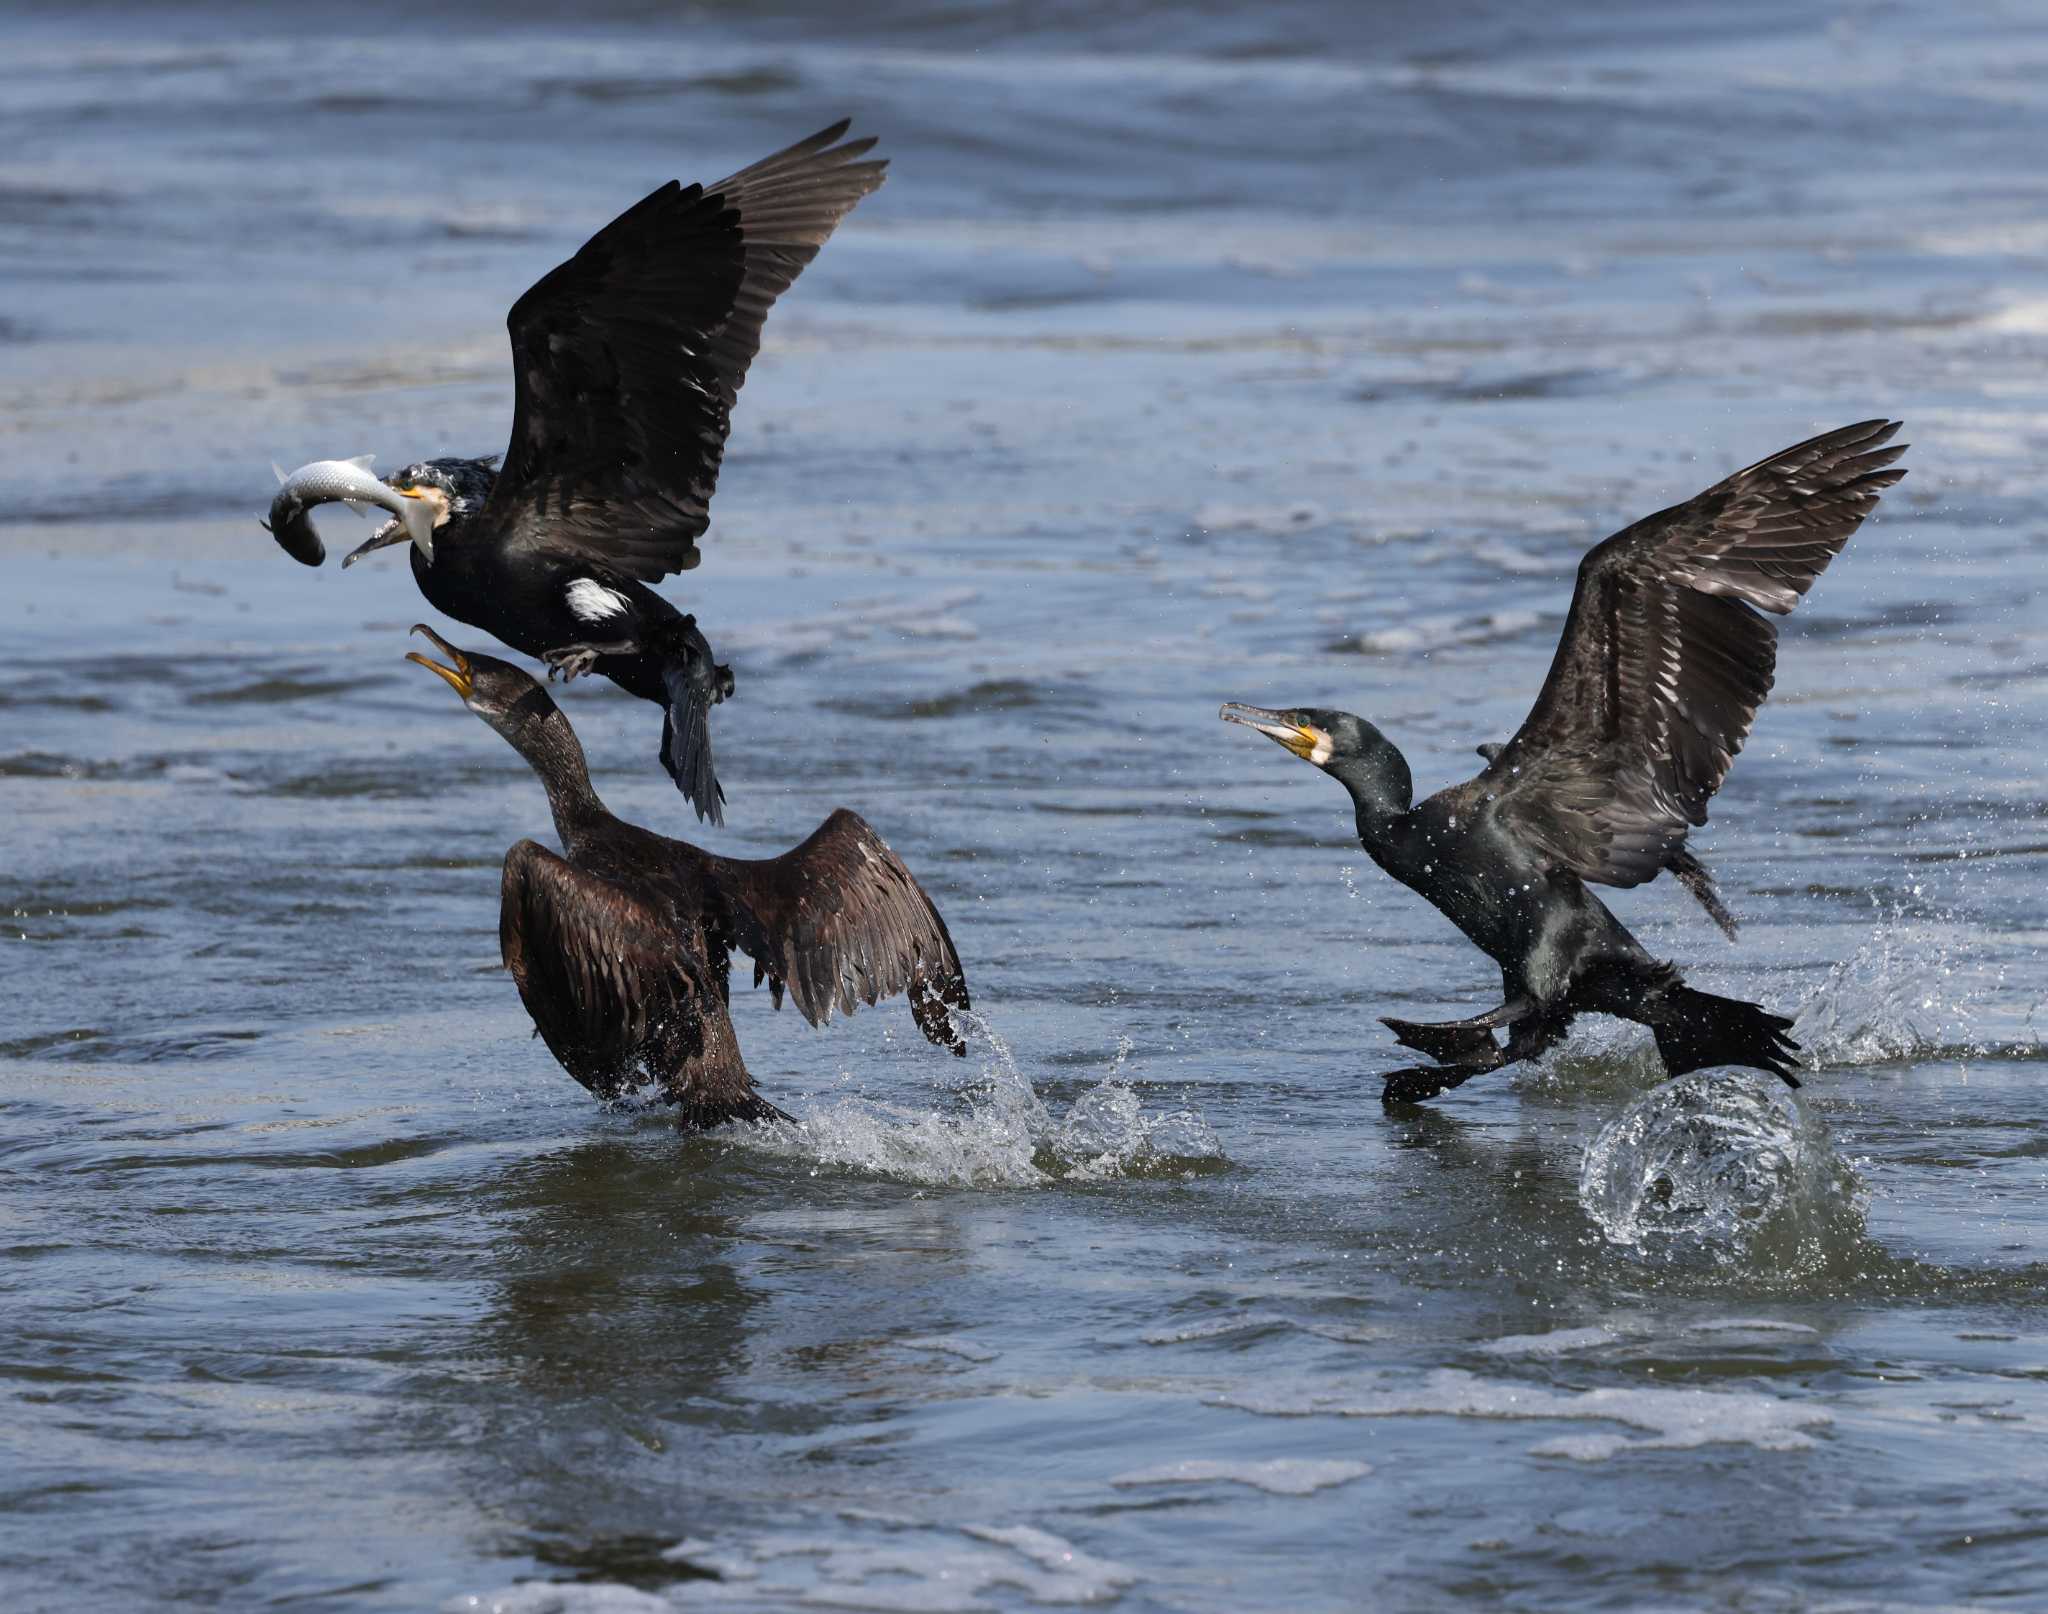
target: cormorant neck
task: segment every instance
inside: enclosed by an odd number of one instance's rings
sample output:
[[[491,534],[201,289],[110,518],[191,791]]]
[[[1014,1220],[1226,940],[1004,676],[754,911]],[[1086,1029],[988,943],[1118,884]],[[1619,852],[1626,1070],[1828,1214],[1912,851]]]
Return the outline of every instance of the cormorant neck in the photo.
[[[1412,808],[1412,775],[1400,750],[1373,730],[1367,746],[1362,752],[1333,758],[1323,768],[1345,786],[1354,803],[1361,838],[1369,838]]]
[[[591,785],[583,748],[568,720],[542,689],[537,688],[514,706],[500,732],[528,762],[545,786],[558,834],[565,848],[571,847],[585,830],[612,817]]]

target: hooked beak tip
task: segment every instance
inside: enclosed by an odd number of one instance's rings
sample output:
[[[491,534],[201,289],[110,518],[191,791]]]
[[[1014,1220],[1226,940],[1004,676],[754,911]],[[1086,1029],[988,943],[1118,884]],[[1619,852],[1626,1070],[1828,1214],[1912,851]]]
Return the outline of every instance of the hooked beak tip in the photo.
[[[425,624],[415,624],[410,631],[424,636],[454,661],[454,667],[447,667],[419,652],[408,652],[405,659],[428,669],[444,680],[467,702],[474,690],[472,667],[468,657]]]
[[[1320,762],[1322,758],[1314,754],[1324,738],[1319,730],[1312,729],[1284,713],[1229,701],[1221,708],[1220,715],[1223,720],[1248,726],[1272,739],[1296,756]]]

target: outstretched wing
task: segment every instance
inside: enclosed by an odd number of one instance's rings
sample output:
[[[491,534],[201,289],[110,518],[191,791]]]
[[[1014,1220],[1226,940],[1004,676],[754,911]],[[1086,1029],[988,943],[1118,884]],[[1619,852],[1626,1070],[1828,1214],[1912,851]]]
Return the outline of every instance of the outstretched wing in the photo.
[[[605,563],[647,583],[696,565],[734,405],[758,346],[766,314],[858,201],[882,183],[885,162],[857,161],[873,144],[871,138],[838,143],[849,125],[843,121],[710,187],[669,182],[612,222],[519,298],[508,316],[516,384],[515,425],[488,512],[526,543]]]
[[[1586,879],[1622,886],[1646,882],[1678,852],[1741,748],[1774,678],[1776,629],[1766,615],[1790,612],[1904,469],[1891,467],[1906,445],[1887,446],[1899,424],[1876,419],[1818,436],[1742,470],[1696,497],[1640,521],[1593,548],[1582,562],[1566,626],[1544,685],[1523,727],[1473,783],[1519,835]]]
[[[554,1056],[580,1083],[607,1098],[644,1079],[660,1081],[667,1099],[683,1107],[685,1123],[708,1126],[735,1119],[766,1119],[782,1113],[759,1098],[741,1060],[719,984],[710,981],[655,910],[622,888],[577,868],[531,841],[520,841],[508,852],[503,869],[500,924],[501,955],[538,1030]]]
[[[964,1055],[965,1045],[946,1013],[947,1006],[970,1007],[964,973],[942,917],[902,862],[864,819],[844,808],[835,810],[805,842],[780,857],[755,861],[705,856],[706,879],[723,902],[731,942],[755,959],[756,984],[767,978],[778,1007],[785,988],[806,1020],[820,1026],[834,1010],[850,1015],[859,1001],[872,1005],[882,998],[908,991],[916,1021],[929,1040]]]

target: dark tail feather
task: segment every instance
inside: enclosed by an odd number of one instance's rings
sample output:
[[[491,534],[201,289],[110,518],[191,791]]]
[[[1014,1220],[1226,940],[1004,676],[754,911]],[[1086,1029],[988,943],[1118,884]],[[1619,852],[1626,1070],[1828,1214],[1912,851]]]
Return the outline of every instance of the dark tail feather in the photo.
[[[1791,1072],[1799,1047],[1787,1034],[1793,1022],[1749,1002],[1722,997],[1679,985],[1669,988],[1651,1011],[1650,1023],[1663,1061],[1671,1076],[1713,1066],[1736,1065],[1768,1071],[1796,1090],[1801,1084]]]
[[[715,775],[708,724],[709,710],[732,693],[733,683],[730,669],[715,664],[710,648],[691,617],[683,616],[648,647],[663,657],[662,674],[668,698],[660,755],[664,767],[703,820],[722,825],[724,795]]]
[[[1736,939],[1738,932],[1737,922],[1720,898],[1710,871],[1688,849],[1682,847],[1665,862],[1664,867],[1690,892],[1730,941]]]

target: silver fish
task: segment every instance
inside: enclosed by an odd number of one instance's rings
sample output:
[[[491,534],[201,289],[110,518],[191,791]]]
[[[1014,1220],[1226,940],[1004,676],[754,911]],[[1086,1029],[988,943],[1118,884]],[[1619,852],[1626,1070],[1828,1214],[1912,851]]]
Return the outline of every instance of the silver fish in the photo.
[[[310,509],[325,503],[344,502],[359,513],[371,505],[391,512],[428,561],[433,557],[433,512],[423,501],[403,498],[368,470],[375,456],[365,455],[343,460],[326,460],[309,463],[288,474],[272,462],[281,486],[263,525],[290,556],[308,566],[319,566],[325,558],[325,547],[310,519]]]

